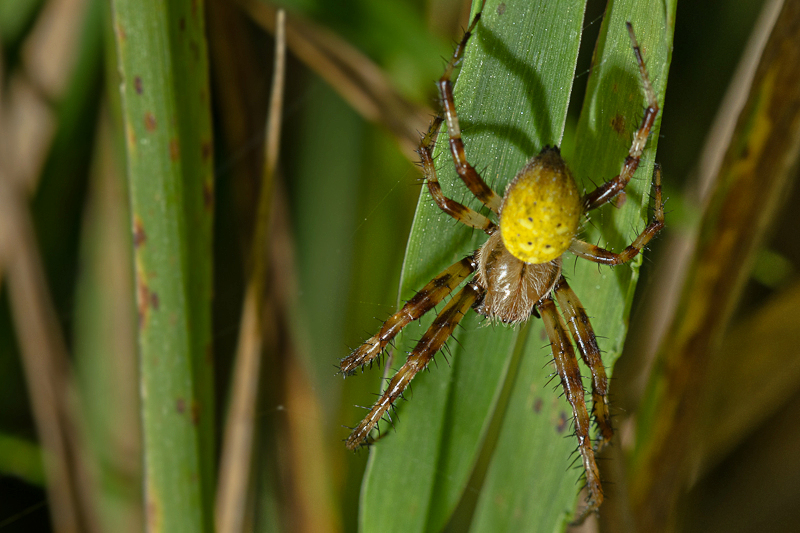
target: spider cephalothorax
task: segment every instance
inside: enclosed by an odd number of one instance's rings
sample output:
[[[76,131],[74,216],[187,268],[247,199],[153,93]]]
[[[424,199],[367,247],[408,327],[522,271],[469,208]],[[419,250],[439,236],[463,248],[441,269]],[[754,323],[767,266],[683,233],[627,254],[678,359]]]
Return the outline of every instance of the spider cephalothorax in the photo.
[[[420,370],[424,369],[441,348],[470,307],[491,320],[517,324],[537,313],[542,319],[551,343],[555,366],[566,397],[572,408],[575,430],[589,494],[588,505],[580,519],[599,507],[604,497],[594,454],[613,437],[608,405],[608,382],[596,338],[584,308],[562,274],[562,256],[567,252],[601,264],[616,265],[632,260],[663,227],[664,217],[659,168],[654,173],[655,214],[654,219],[622,253],[615,253],[577,239],[581,215],[607,203],[624,190],[634,173],[659,109],[631,24],[627,26],[648,104],[619,175],[592,191],[581,196],[573,176],[556,147],[546,147],[517,173],[501,198],[483,180],[467,160],[455,106],[451,76],[480,17],[480,12],[473,20],[438,83],[445,118],[436,117],[421,142],[419,152],[429,192],[440,209],[463,224],[483,231],[490,236],[481,248],[441,272],[383,324],[381,330],[340,362],[344,376],[374,361],[404,326],[428,312],[474,274],[473,278],[449,300],[391,380],[382,395],[346,441],[351,450],[370,443],[370,433]],[[446,122],[450,149],[458,174],[470,191],[496,216],[499,223],[444,195],[438,182],[431,152],[442,123]],[[593,448],[590,436],[590,416],[586,405],[581,377],[570,335],[592,377],[592,414],[598,429],[598,441]]]

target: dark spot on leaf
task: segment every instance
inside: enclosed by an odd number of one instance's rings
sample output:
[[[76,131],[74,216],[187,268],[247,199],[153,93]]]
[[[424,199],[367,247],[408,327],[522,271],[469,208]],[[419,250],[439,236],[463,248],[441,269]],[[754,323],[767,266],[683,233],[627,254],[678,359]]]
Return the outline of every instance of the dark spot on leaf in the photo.
[[[624,135],[625,131],[626,121],[624,117],[620,114],[616,114],[611,120],[611,126],[618,135]]]
[[[540,413],[543,405],[543,402],[541,398],[537,398],[534,403],[533,407],[533,411],[536,413]]]
[[[561,411],[559,414],[558,424],[557,422],[556,430],[559,434],[563,434],[566,429],[568,428],[569,422],[565,412]]]
[[[141,219],[136,215],[134,216],[133,239],[133,244],[136,249],[143,245],[146,241],[147,237]]]
[[[186,408],[185,400],[182,398],[178,398],[176,402],[176,409],[179,414],[183,414],[185,412]]]
[[[201,156],[204,161],[208,160],[212,152],[212,149],[211,142],[206,140],[202,142],[201,147]]]
[[[209,211],[213,211],[214,204],[213,185],[210,180],[205,180],[203,184],[203,196],[204,208]]]
[[[169,155],[171,161],[175,161],[179,160],[180,156],[180,148],[179,141],[174,138],[169,141]]]
[[[153,309],[157,311],[159,309],[160,301],[158,294],[154,291],[150,291],[150,302]]]
[[[150,112],[146,112],[144,118],[145,126],[146,130],[152,132],[156,130],[157,124],[155,116]]]
[[[528,220],[532,222],[533,222],[533,218],[532,217],[528,217]]]
[[[506,4],[503,2],[499,4],[497,8],[497,14],[502,16],[505,12],[506,10]]]
[[[143,92],[143,86],[142,81],[140,76],[136,76],[134,79],[134,87],[137,94],[141,95]]]
[[[185,30],[186,23],[184,17],[181,17],[179,20],[179,28],[181,31]]]

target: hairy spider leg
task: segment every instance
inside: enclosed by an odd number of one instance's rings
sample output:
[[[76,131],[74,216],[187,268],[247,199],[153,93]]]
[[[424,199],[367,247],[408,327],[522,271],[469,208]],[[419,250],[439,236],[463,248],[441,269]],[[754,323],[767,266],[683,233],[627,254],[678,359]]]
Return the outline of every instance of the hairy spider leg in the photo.
[[[386,320],[378,333],[366,341],[349,355],[340,362],[341,371],[345,376],[352,375],[356,369],[370,363],[381,354],[388,344],[406,325],[422,316],[438,304],[476,270],[477,266],[476,254],[473,253],[450,266],[439,274],[409,300],[405,304],[401,309]]]
[[[649,79],[649,75],[642,57],[641,51],[630,22],[626,22],[634,53],[639,70],[647,101],[647,105],[639,129],[635,132],[632,144],[619,175],[589,193],[585,194],[582,200],[584,213],[601,206],[610,201],[625,189],[639,165],[641,156],[645,147],[649,134],[659,111],[659,107],[655,92]]]
[[[552,293],[555,297],[572,336],[584,362],[591,370],[592,378],[592,394],[594,418],[600,433],[600,439],[595,448],[596,452],[600,450],[612,439],[613,435],[608,403],[608,381],[596,337],[587,314],[580,301],[563,276],[560,276],[553,288]]]
[[[453,85],[451,79],[453,71],[462,59],[466,45],[481,16],[481,12],[477,12],[447,65],[444,73],[437,83],[448,132],[450,149],[457,172],[460,177],[475,197],[496,214],[499,214],[502,198],[493,191],[484,181],[472,165],[467,161],[453,93]]]
[[[490,235],[498,228],[491,220],[466,206],[445,196],[439,183],[432,155],[434,145],[440,127],[443,121],[442,117],[436,117],[432,122],[428,132],[423,138],[418,149],[423,169],[423,173],[429,192],[439,208],[447,214],[465,225],[482,230]]]
[[[664,206],[662,198],[661,179],[661,168],[657,164],[654,168],[653,185],[655,197],[655,206],[653,219],[631,244],[620,253],[615,253],[600,247],[575,239],[571,244],[569,250],[576,255],[597,263],[614,266],[630,261],[639,253],[664,226]]]
[[[603,494],[600,482],[600,478],[590,437],[590,419],[584,397],[584,390],[578,365],[572,345],[567,335],[563,321],[550,297],[546,297],[539,301],[536,305],[545,326],[550,342],[557,372],[560,376],[565,396],[572,408],[576,436],[578,440],[578,450],[582,459],[585,474],[586,484],[589,494],[587,507],[581,514],[576,523],[582,522],[588,514],[598,509],[603,501]]]
[[[433,357],[443,346],[465,314],[484,292],[475,282],[470,282],[455,295],[436,318],[410,354],[404,364],[392,378],[386,389],[367,415],[351,434],[346,441],[347,448],[354,450],[361,446],[370,444],[369,434],[386,412],[402,394],[416,374],[427,366]]]

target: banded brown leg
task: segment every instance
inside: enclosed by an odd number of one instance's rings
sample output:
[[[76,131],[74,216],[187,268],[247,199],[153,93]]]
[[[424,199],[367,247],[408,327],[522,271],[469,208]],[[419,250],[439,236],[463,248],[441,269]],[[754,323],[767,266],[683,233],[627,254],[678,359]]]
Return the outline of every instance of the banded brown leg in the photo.
[[[391,340],[409,323],[421,317],[439,303],[457,287],[467,277],[476,269],[477,265],[475,254],[471,254],[460,261],[450,266],[434,278],[413,297],[405,303],[403,307],[384,322],[379,332],[365,342],[340,362],[341,371],[345,376],[352,375],[357,368],[369,364],[381,354]]]
[[[554,286],[553,291],[571,334],[585,364],[590,368],[592,377],[592,386],[593,414],[600,433],[600,440],[595,447],[596,452],[600,450],[613,438],[613,433],[608,404],[608,381],[596,337],[584,308],[575,293],[569,286],[562,275]]]
[[[606,265],[618,265],[630,261],[640,252],[664,226],[664,207],[662,198],[661,179],[661,169],[657,164],[654,169],[653,186],[655,194],[655,209],[653,221],[641,232],[633,242],[620,253],[615,253],[603,248],[575,239],[569,249],[574,254],[594,262]]]
[[[585,473],[586,485],[589,493],[588,506],[575,521],[582,522],[588,514],[597,510],[603,501],[603,494],[598,470],[590,437],[590,418],[586,406],[583,387],[576,357],[561,317],[558,312],[552,299],[548,297],[539,301],[536,306],[545,326],[550,342],[557,372],[560,376],[563,390],[568,402],[572,408],[576,436],[578,440],[578,447]]]
[[[427,366],[436,353],[440,350],[455,328],[469,309],[482,294],[483,290],[475,282],[471,282],[455,295],[436,318],[410,354],[404,364],[392,378],[387,387],[379,399],[372,407],[367,415],[354,430],[346,441],[346,445],[349,449],[354,450],[371,442],[369,434],[386,412],[402,394],[416,374]]]
[[[475,197],[496,214],[499,214],[502,198],[493,191],[484,181],[466,158],[453,92],[452,73],[463,57],[464,51],[468,41],[481,17],[481,11],[475,16],[447,65],[444,73],[437,83],[448,132],[450,149],[458,174]]]
[[[426,184],[431,195],[440,209],[458,221],[468,226],[482,230],[488,234],[492,234],[496,230],[496,226],[491,220],[466,206],[445,196],[439,183],[432,156],[433,148],[438,131],[443,121],[442,117],[436,117],[433,121],[427,134],[423,137],[418,151],[420,155]]]
[[[643,59],[640,48],[635,36],[631,23],[626,23],[639,71],[641,80],[645,92],[647,104],[639,129],[635,132],[632,144],[619,175],[589,193],[585,194],[582,200],[584,213],[603,205],[611,200],[624,190],[638,167],[649,135],[660,108]]]

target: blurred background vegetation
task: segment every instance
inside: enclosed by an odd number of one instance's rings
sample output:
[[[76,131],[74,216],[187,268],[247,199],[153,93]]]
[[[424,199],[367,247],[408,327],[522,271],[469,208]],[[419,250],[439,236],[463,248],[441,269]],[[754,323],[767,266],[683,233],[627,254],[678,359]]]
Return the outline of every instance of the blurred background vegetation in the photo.
[[[346,452],[342,440],[362,412],[355,408],[379,388],[380,371],[346,382],[335,376],[337,361],[396,308],[400,269],[420,183],[412,149],[436,101],[434,82],[467,21],[470,5],[462,0],[408,0],[399,2],[299,0],[283,2],[298,33],[290,35],[279,168],[276,176],[263,315],[264,349],[251,508],[257,509],[247,527],[268,531],[356,531],[360,482],[368,454]],[[112,15],[107,0],[0,0],[0,313],[0,531],[49,531],[62,512],[50,505],[41,445],[47,439],[37,427],[37,403],[56,396],[63,402],[53,415],[64,443],[76,501],[91,503],[78,522],[95,531],[138,531],[144,527],[141,427],[133,242]],[[800,444],[797,289],[800,243],[794,211],[798,190],[786,186],[767,214],[769,230],[754,257],[736,265],[748,278],[720,349],[727,359],[702,372],[700,397],[713,409],[699,425],[704,453],[695,453],[675,513],[685,531],[788,531],[800,498],[800,469],[794,452]],[[645,390],[658,337],[671,321],[682,273],[670,261],[697,230],[702,212],[701,190],[708,189],[703,148],[722,101],[763,7],[763,1],[712,0],[680,4],[657,159],[663,164],[668,226],[646,256],[626,350],[614,373],[613,394],[625,452],[636,427],[626,421],[646,395]],[[205,4],[214,140],[213,316],[212,327],[216,431],[221,437],[229,399],[264,158],[264,137],[274,53],[272,6],[256,2],[209,1]],[[604,2],[589,1],[573,99],[581,101]],[[595,529],[629,531],[629,511],[611,496]],[[377,64],[389,83],[357,77],[371,66]],[[624,474],[610,469],[605,477],[624,487]],[[19,283],[34,292],[14,292],[22,271],[32,275]],[[741,219],[738,232],[761,221]],[[49,353],[50,366],[42,366],[40,353]],[[578,119],[568,118],[567,137]],[[648,308],[665,312],[654,318]]]

